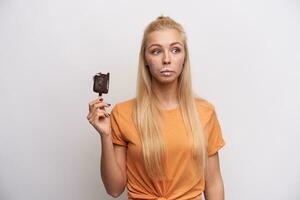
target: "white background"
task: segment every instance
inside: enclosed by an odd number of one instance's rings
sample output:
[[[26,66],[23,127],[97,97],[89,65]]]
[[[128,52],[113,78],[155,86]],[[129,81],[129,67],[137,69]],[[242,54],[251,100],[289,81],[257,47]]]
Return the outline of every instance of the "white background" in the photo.
[[[135,93],[138,53],[144,28],[151,21],[162,14],[170,16],[182,24],[187,31],[195,92],[215,105],[226,143],[220,154],[226,196],[228,200],[283,200],[300,200],[300,161],[299,157],[300,123],[300,2],[296,0],[208,1],[115,1],[88,0],[84,1],[58,0],[45,1],[37,0],[0,0],[0,7],[0,145],[0,200],[88,200],[111,199],[106,193],[100,177],[99,167],[100,155],[100,137],[86,119],[88,111],[88,102],[96,98],[98,94],[92,92],[92,76],[98,72],[111,72],[110,92],[103,97],[112,104],[134,97]],[[126,190],[119,199],[127,199]]]

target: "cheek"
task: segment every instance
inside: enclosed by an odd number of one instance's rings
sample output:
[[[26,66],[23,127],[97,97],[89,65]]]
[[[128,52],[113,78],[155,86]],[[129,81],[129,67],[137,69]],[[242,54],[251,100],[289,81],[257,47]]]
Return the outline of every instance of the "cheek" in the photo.
[[[184,61],[184,57],[179,57],[181,58],[176,59],[175,63],[176,61],[176,65],[178,69],[182,69],[183,67]]]
[[[152,65],[150,66],[155,65],[156,61],[155,63],[155,59],[151,58],[148,58],[147,61],[148,65]]]
[[[156,59],[150,58],[147,60],[147,63],[150,69],[150,71],[154,72],[155,71],[160,68],[160,61],[159,63]]]
[[[152,77],[155,73],[156,69],[156,67],[155,60],[154,60],[150,58],[145,58],[145,60],[148,66],[149,70],[149,71]]]

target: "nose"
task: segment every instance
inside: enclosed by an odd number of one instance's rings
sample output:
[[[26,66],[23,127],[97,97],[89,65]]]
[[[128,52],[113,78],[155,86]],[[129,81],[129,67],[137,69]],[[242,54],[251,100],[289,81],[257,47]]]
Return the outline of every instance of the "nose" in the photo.
[[[168,52],[165,52],[163,58],[163,63],[164,65],[169,64],[171,63],[170,56]]]

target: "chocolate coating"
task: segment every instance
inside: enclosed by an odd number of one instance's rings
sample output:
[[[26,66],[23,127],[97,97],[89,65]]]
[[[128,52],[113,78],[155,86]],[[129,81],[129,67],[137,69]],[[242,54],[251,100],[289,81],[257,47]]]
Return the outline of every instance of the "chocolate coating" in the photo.
[[[105,74],[102,74],[101,72],[97,74],[93,77],[94,82],[93,89],[94,92],[99,93],[99,97],[100,96],[104,93],[107,94],[109,89],[109,73]]]

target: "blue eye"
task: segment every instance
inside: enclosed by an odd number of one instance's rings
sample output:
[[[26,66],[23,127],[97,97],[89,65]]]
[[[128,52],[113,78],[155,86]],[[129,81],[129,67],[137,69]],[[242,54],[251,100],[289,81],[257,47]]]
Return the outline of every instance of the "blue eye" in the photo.
[[[151,55],[152,54],[156,55],[160,53],[160,50],[159,49],[155,49],[151,51]]]
[[[173,48],[172,51],[172,53],[179,53],[181,50],[178,48]]]

